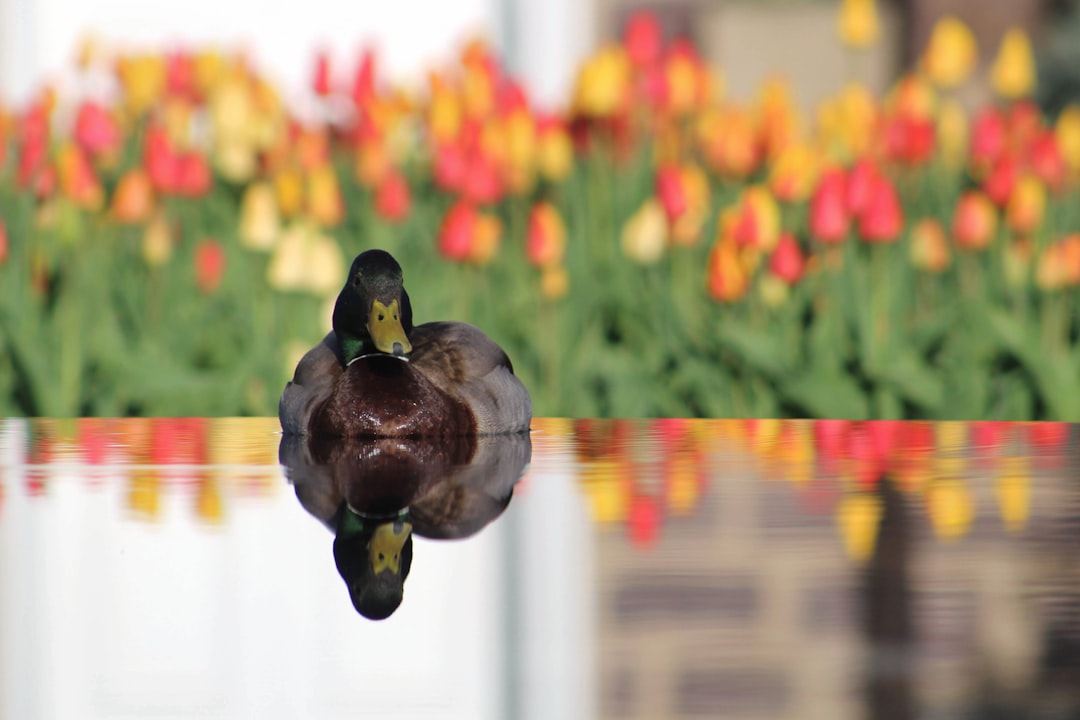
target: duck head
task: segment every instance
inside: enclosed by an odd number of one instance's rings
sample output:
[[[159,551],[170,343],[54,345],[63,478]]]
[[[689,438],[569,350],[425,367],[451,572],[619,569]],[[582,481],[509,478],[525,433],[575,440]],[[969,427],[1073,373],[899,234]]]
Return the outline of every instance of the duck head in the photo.
[[[404,582],[409,573],[412,557],[412,526],[404,512],[396,518],[377,520],[364,519],[344,504],[339,512],[334,549],[335,564],[347,586],[355,609],[365,617],[375,620],[385,619],[395,611],[402,601]]]
[[[408,336],[412,329],[412,311],[408,295],[403,286],[403,275],[401,267],[389,253],[381,250],[369,250],[358,255],[352,263],[347,280],[337,299],[333,314],[333,327],[346,365],[362,355],[380,353],[406,359],[412,349]]]

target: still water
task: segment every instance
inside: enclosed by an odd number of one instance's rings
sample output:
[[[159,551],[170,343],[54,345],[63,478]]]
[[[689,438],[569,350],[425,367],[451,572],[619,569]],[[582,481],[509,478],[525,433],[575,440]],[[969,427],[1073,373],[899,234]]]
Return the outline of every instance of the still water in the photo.
[[[1077,427],[1062,424],[535,420],[531,436],[436,445],[415,441],[333,444],[282,441],[276,419],[0,420],[0,718],[682,718],[1080,718],[1080,458]]]

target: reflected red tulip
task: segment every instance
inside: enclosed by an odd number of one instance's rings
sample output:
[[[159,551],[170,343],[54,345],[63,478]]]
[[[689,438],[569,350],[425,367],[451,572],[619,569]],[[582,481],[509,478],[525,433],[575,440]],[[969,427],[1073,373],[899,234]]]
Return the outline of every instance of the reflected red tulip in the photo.
[[[654,545],[658,538],[661,521],[660,505],[656,498],[650,495],[641,495],[635,494],[631,499],[627,522],[630,538],[633,544],[642,548],[648,548]]]

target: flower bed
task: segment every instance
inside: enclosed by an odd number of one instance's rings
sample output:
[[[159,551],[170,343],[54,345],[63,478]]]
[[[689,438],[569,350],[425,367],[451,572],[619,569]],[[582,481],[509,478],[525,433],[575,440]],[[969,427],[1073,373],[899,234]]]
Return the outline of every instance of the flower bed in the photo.
[[[969,113],[954,95],[977,61],[971,33],[954,19],[941,20],[919,65],[880,100],[854,80],[810,115],[795,106],[782,79],[771,82],[748,104],[724,98],[722,76],[685,43],[663,44],[653,18],[639,14],[618,44],[602,47],[583,65],[565,111],[542,113],[481,42],[468,45],[451,67],[433,72],[425,92],[409,93],[382,81],[373,54],[364,55],[349,84],[337,85],[325,57],[316,64],[311,106],[291,110],[243,58],[203,51],[82,58],[85,86],[113,88],[101,97],[44,90],[28,106],[0,118],[0,413],[60,415],[269,415],[298,355],[327,331],[331,306],[353,253],[379,245],[399,256],[418,320],[455,318],[476,322],[506,348],[533,395],[537,415],[900,418],[1080,419],[1079,327],[1073,311],[1080,279],[1080,107],[1048,119],[1028,99],[1035,81],[1030,46],[1019,30],[1007,34],[989,73],[999,101]],[[873,3],[847,2],[839,28],[852,53],[873,38]]]

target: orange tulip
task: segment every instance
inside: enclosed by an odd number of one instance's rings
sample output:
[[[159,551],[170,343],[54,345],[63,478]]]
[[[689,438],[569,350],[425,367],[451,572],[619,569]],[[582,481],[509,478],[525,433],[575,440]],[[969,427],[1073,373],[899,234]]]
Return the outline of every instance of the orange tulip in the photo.
[[[338,183],[337,176],[332,165],[326,164],[311,170],[308,178],[307,197],[307,211],[309,215],[315,222],[324,227],[333,227],[341,223],[344,217],[344,205]]]
[[[542,201],[535,204],[529,213],[526,243],[526,257],[533,266],[541,268],[560,265],[565,255],[566,237],[566,230],[562,219],[556,208],[549,202]]]
[[[776,246],[780,233],[780,209],[768,189],[759,185],[754,185],[745,189],[739,201],[737,219],[731,236],[739,246],[756,248],[766,252],[770,251]]]
[[[67,143],[60,148],[57,160],[57,172],[62,192],[79,206],[89,209],[97,209],[103,201],[103,191],[97,175],[83,150],[73,143]]]
[[[707,271],[707,287],[710,294],[715,300],[722,302],[734,302],[744,297],[749,288],[749,276],[742,263],[738,249],[733,243],[722,241],[715,245],[709,255]]]
[[[143,168],[134,168],[124,173],[118,182],[112,198],[110,209],[110,214],[115,221],[126,224],[144,222],[149,219],[154,206],[154,192],[149,176]]]
[[[949,267],[951,259],[945,232],[940,222],[934,218],[923,218],[913,225],[910,238],[910,256],[914,265],[921,270],[933,273],[940,273]]]
[[[1016,184],[1010,196],[1006,209],[1005,222],[1013,232],[1023,235],[1031,233],[1041,225],[1045,211],[1046,201],[1046,191],[1044,186],[1038,178],[1030,174],[1025,174]]]
[[[171,258],[173,250],[173,231],[168,220],[163,211],[159,210],[151,216],[144,232],[141,250],[143,258],[147,265],[153,267],[158,267],[163,265]]]
[[[954,242],[961,248],[971,250],[981,250],[989,246],[997,227],[997,212],[993,204],[983,192],[971,189],[960,196],[954,211],[951,231]]]
[[[443,220],[438,237],[438,247],[441,254],[448,259],[461,262],[467,261],[479,264],[486,264],[495,256],[501,236],[501,225],[496,217],[478,212],[475,206],[466,201],[462,200],[453,205]]]

